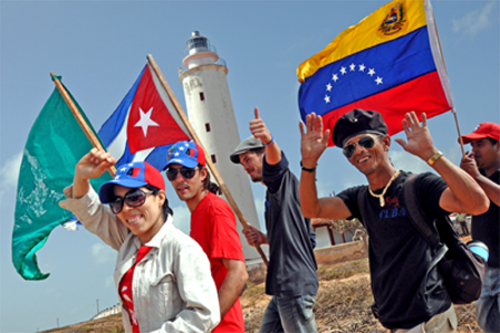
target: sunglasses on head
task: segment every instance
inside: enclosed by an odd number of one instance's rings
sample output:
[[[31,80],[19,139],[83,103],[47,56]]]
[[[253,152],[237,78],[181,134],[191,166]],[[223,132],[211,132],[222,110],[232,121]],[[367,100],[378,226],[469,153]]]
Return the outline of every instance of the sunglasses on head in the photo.
[[[196,172],[197,168],[192,168],[183,167],[179,168],[168,168],[166,171],[166,175],[169,181],[172,181],[176,179],[179,172],[185,179],[189,179],[193,178]]]
[[[360,147],[368,149],[373,148],[375,144],[375,139],[371,136],[363,136],[357,143]],[[343,147],[343,153],[347,158],[351,158],[354,154],[356,150],[356,143],[353,142],[348,144]]]
[[[116,214],[121,212],[125,202],[129,206],[135,208],[140,206],[144,204],[146,200],[147,195],[155,192],[151,191],[146,192],[139,188],[135,188],[137,189],[132,189],[126,193],[124,197],[116,197],[115,200],[109,203],[112,211]]]

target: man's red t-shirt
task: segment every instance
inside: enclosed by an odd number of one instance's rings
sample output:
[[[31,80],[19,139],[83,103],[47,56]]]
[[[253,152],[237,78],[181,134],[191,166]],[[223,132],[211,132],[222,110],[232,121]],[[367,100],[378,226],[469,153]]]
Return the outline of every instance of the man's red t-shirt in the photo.
[[[236,227],[236,219],[231,209],[225,200],[210,192],[200,201],[200,202],[191,215],[191,227],[190,236],[197,241],[209,258],[211,265],[211,273],[218,291],[219,290],[228,272],[222,262],[221,258],[245,261],[241,243]],[[222,319],[220,323],[212,332],[245,332],[244,323],[239,297],[230,309]]]

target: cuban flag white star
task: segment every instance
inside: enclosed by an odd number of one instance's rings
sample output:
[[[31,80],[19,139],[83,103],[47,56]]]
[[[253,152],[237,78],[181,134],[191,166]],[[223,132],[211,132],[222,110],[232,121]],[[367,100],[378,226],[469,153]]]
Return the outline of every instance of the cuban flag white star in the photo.
[[[140,120],[133,126],[136,127],[142,127],[143,132],[145,137],[147,136],[147,131],[149,126],[159,126],[159,124],[158,124],[152,120],[151,119],[151,115],[153,110],[153,106],[152,109],[151,107],[147,113],[146,113],[140,108],[139,107],[140,115]]]

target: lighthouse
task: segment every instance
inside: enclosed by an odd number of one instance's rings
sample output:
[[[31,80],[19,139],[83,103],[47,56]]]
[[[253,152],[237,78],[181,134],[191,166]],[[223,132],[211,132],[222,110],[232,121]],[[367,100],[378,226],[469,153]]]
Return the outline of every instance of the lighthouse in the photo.
[[[205,150],[222,177],[243,215],[249,223],[258,228],[259,224],[252,191],[249,178],[241,166],[233,164],[228,157],[241,140],[235,118],[226,76],[228,71],[224,60],[220,59],[215,49],[209,42],[207,37],[201,36],[198,31],[194,31],[191,38],[187,42],[187,46],[182,62],[184,66],[179,69],[179,80],[183,85],[188,117]],[[241,224],[237,223],[238,231],[246,260],[261,259],[255,248],[248,244],[242,232]]]

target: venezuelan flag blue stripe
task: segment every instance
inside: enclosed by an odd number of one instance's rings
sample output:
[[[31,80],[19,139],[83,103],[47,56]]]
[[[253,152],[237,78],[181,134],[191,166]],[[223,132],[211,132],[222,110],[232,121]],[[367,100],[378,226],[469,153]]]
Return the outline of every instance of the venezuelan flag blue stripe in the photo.
[[[353,102],[390,89],[423,75],[437,70],[433,58],[426,25],[407,35],[392,41],[372,47],[347,57],[321,68],[313,75],[307,78],[301,85],[299,92],[299,106],[302,119],[305,120],[305,116],[312,112],[321,115]]]

